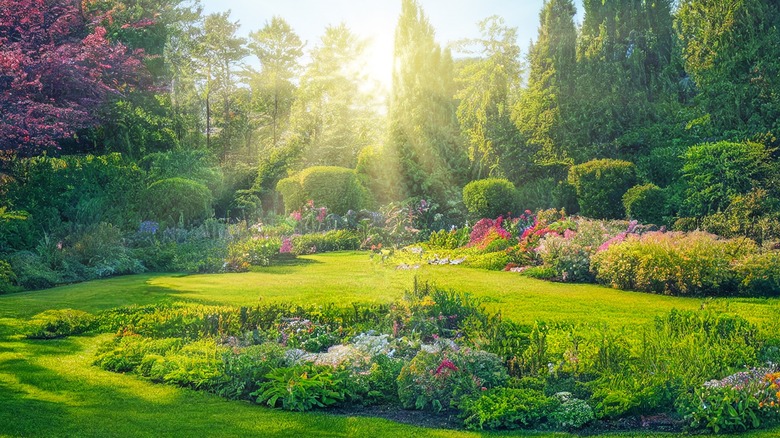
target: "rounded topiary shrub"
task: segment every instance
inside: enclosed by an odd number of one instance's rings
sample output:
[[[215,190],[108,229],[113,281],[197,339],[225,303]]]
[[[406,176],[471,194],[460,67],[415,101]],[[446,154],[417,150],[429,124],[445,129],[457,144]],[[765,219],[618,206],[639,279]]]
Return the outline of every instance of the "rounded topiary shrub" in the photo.
[[[664,222],[665,200],[664,191],[654,184],[636,185],[628,190],[623,196],[623,203],[627,216],[640,222],[648,224],[660,224]]]
[[[277,188],[284,198],[285,210],[289,212],[299,209],[310,200],[314,201],[314,205],[327,207],[330,212],[341,215],[345,214],[350,210],[359,210],[370,206],[370,194],[359,180],[356,172],[352,169],[333,166],[316,166],[305,169],[297,174],[279,181]]]
[[[172,225],[182,221],[186,224],[192,224],[207,219],[212,213],[212,194],[206,186],[198,182],[182,178],[170,178],[157,181],[151,184],[146,191],[146,198],[149,211],[152,219]]]
[[[463,202],[470,214],[474,218],[495,218],[501,215],[505,215],[512,212],[515,208],[517,193],[514,185],[509,181],[505,179],[493,178],[489,178],[470,182],[463,188]]]
[[[623,195],[636,184],[635,165],[627,161],[608,159],[599,159],[570,167],[568,178],[569,182],[576,190],[581,215],[598,219],[620,219],[624,217],[625,213],[622,201]]]

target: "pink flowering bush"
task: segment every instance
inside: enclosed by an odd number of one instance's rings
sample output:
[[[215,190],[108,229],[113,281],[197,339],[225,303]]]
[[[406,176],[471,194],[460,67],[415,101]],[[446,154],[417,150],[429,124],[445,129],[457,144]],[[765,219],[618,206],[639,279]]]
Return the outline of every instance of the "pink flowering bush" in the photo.
[[[625,227],[624,223],[600,221],[579,218],[575,220],[569,219],[550,224],[549,228],[559,230],[559,232],[549,231],[542,237],[536,250],[544,265],[555,271],[555,279],[566,282],[592,282],[596,279],[591,269],[591,257],[603,246],[603,242],[614,240],[618,229]],[[629,225],[628,230],[616,235],[625,235],[629,232],[633,231],[633,227]]]
[[[429,410],[437,412],[453,407],[457,407],[461,399],[465,396],[477,394],[484,390],[501,385],[508,379],[508,374],[499,357],[487,352],[464,348],[457,350],[447,349],[433,353],[422,350],[407,364],[402,369],[398,378],[398,394],[403,407],[408,409]]]

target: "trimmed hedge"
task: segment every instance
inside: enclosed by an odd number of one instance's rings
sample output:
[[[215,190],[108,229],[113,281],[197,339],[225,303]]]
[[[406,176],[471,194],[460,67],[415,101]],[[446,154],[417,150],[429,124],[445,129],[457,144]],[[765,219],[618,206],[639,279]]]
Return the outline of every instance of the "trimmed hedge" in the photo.
[[[634,219],[642,223],[649,224],[660,224],[664,223],[665,197],[664,191],[654,184],[636,185],[628,190],[622,197],[624,208],[629,219]]]
[[[602,159],[591,161],[571,167],[568,176],[569,183],[575,187],[580,208],[580,213],[584,216],[599,219],[620,219],[626,216],[622,201],[623,195],[636,184],[635,165],[627,161],[608,159]]]
[[[355,171],[351,169],[333,166],[316,166],[305,169],[297,174],[279,181],[277,188],[284,198],[285,209],[288,213],[301,208],[311,199],[317,206],[325,206],[332,212],[339,215],[344,215],[350,210],[360,210],[370,206],[370,194],[360,181]]]
[[[508,213],[512,213],[515,208],[517,193],[514,184],[505,179],[493,178],[477,180],[468,183],[463,189],[463,202],[469,212],[473,218],[495,218]]]
[[[147,203],[152,219],[172,225],[176,225],[181,218],[186,225],[203,221],[212,215],[212,194],[206,186],[198,182],[183,178],[169,178],[154,182],[148,188],[146,192]]]

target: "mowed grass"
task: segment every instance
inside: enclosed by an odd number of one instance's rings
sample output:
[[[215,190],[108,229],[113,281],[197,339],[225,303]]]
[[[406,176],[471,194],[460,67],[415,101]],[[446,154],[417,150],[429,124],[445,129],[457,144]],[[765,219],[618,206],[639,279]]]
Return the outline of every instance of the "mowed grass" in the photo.
[[[168,302],[245,305],[279,302],[315,304],[363,302],[390,303],[411,288],[415,278],[485,298],[487,307],[519,322],[571,320],[625,327],[638,326],[673,308],[696,309],[705,306],[737,313],[762,325],[771,323],[780,313],[778,300],[752,299],[686,299],[618,291],[594,285],[570,285],[536,281],[511,273],[482,271],[460,267],[423,266],[417,271],[400,271],[372,262],[365,253],[335,253],[303,257],[299,262],[239,274],[199,275],[152,274],[122,277],[44,290],[0,296],[0,436],[255,436],[270,437],[305,436],[374,437],[395,436],[468,437],[480,434],[404,425],[382,419],[314,413],[300,414],[274,410],[243,402],[231,402],[212,395],[171,386],[153,384],[133,376],[110,373],[90,365],[96,348],[111,336],[76,337],[51,341],[25,340],[17,333],[30,316],[50,308],[74,308],[94,312],[122,305]],[[744,436],[780,436],[780,429],[750,433]],[[533,436],[567,436],[539,434]],[[656,436],[631,434],[625,436]]]

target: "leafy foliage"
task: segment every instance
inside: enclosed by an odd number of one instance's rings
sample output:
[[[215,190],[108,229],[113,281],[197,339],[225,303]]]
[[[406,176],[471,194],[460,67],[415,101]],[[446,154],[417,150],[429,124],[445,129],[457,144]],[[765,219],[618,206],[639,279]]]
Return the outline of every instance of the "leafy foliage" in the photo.
[[[575,187],[580,207],[581,214],[585,216],[600,219],[620,219],[626,215],[621,201],[623,196],[629,188],[633,186],[636,180],[634,165],[627,161],[603,159],[590,161],[570,168],[569,175],[569,183]]]
[[[90,30],[86,21],[71,1],[21,0],[3,0],[0,4],[0,94],[0,137],[4,138],[2,151],[28,156],[39,153],[41,149],[57,147],[57,140],[73,136],[77,129],[95,125],[99,120],[98,108],[111,97],[129,88],[141,86],[145,80],[139,54],[130,52],[121,44],[108,42],[106,28],[98,26]]]
[[[463,201],[470,214],[476,218],[491,218],[503,215],[510,215],[516,209],[515,202],[516,193],[514,185],[506,179],[489,178],[491,179],[476,180],[469,183],[463,188]]]
[[[172,225],[180,222],[184,224],[196,224],[211,216],[212,212],[211,206],[212,194],[206,186],[195,181],[183,178],[169,178],[154,182],[147,189],[145,195],[150,214],[152,219]]]

